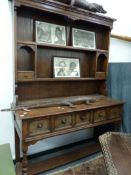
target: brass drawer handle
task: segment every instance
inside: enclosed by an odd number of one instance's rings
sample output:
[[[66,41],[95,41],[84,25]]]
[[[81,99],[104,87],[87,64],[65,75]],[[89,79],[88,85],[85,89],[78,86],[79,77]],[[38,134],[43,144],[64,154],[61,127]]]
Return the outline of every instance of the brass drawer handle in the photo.
[[[114,111],[113,114],[116,115],[119,113],[116,111]]]
[[[86,116],[80,116],[80,118],[83,122],[86,118]]]
[[[66,124],[67,120],[66,118],[64,119],[62,119],[61,122],[62,124]]]
[[[104,115],[100,113],[99,116],[101,118],[105,117],[104,116]]]
[[[28,75],[24,75],[24,78],[28,78]]]
[[[41,129],[43,127],[43,123],[38,123],[37,126],[38,129]]]

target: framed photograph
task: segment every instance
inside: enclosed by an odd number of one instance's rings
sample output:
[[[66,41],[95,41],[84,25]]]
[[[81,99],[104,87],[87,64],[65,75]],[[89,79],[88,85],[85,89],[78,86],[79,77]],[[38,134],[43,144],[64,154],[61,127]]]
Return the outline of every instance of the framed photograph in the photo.
[[[74,28],[72,30],[72,35],[73,39],[72,37],[73,42],[73,46],[76,47],[85,48],[94,49],[96,48],[95,37],[95,32],[88,31]]]
[[[66,43],[66,37],[65,26],[58,25],[45,22],[37,21],[36,22],[36,42],[41,43],[51,44],[60,45],[64,45],[65,47]]]
[[[59,57],[55,56],[57,57],[53,57],[53,67],[54,77],[80,77],[80,59],[78,58],[71,58]]]

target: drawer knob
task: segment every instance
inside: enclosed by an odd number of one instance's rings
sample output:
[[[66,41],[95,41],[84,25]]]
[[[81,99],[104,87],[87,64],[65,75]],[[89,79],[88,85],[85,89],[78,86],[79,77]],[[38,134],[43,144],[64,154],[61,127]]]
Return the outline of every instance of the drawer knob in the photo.
[[[28,76],[26,75],[24,75],[24,78],[28,78]]]
[[[62,124],[66,124],[67,120],[66,118],[64,119],[62,119],[61,122]]]
[[[103,114],[99,114],[99,117],[102,118],[105,116]]]
[[[37,129],[38,127],[39,129],[43,127],[43,123],[38,123],[37,125]]]
[[[86,116],[80,116],[80,118],[83,122],[86,118]]]
[[[113,114],[116,115],[117,113],[117,111],[114,111]]]

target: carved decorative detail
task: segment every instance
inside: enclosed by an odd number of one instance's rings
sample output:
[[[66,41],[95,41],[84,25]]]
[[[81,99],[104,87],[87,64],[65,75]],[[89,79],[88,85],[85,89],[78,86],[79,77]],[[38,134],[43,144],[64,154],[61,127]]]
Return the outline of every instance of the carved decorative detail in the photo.
[[[23,146],[22,152],[23,152],[22,166],[22,171],[24,175],[27,175],[27,170],[28,164],[27,155],[28,147],[27,146]]]

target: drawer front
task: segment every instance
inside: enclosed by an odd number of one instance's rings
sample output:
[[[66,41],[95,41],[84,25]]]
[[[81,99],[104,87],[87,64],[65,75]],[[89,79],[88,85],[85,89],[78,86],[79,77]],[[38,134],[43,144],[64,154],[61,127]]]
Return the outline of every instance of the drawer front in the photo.
[[[24,72],[17,72],[17,76],[18,80],[29,79],[34,79],[34,71],[26,71]]]
[[[39,120],[31,121],[29,123],[29,135],[35,135],[41,133],[46,133],[50,132],[50,120],[48,119],[44,119],[42,120],[43,119]]]
[[[100,78],[101,79],[106,78],[106,72],[96,72],[96,78]]]
[[[106,110],[104,109],[102,110],[98,110],[94,112],[94,122],[100,122],[106,120]]]
[[[91,113],[89,112],[80,112],[82,113],[77,113],[76,116],[76,125],[82,125],[90,123],[90,121]]]
[[[55,130],[65,129],[68,128],[72,127],[72,114],[69,115],[56,117],[55,120]]]
[[[122,108],[120,107],[114,107],[110,109],[110,112],[108,116],[108,119],[121,118],[122,114]]]

